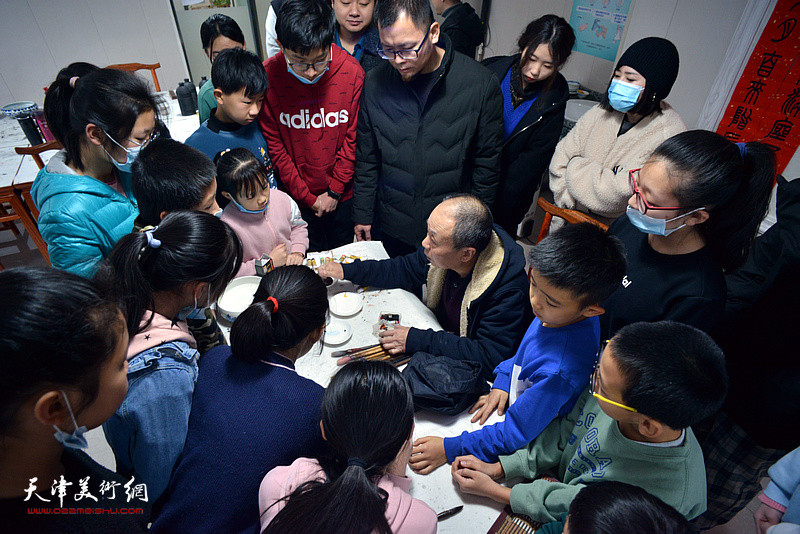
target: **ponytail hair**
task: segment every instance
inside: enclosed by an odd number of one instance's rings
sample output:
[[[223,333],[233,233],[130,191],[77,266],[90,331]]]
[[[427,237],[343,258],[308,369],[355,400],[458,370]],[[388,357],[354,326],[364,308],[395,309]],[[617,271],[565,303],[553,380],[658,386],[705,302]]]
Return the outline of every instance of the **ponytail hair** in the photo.
[[[321,278],[310,268],[298,265],[277,268],[267,274],[262,278],[251,305],[238,316],[231,329],[231,350],[234,357],[245,362],[255,362],[267,356],[274,351],[285,350],[296,346],[312,332],[325,324],[328,312],[327,290]]]
[[[687,520],[675,509],[641,488],[630,484],[616,481],[602,481],[586,485],[577,495],[569,506],[568,521],[571,532],[599,534],[637,534],[645,532],[657,532],[661,534],[690,534],[694,531]]]
[[[219,297],[240,268],[242,260],[242,246],[234,231],[217,217],[200,211],[179,211],[167,214],[156,229],[145,232],[137,232],[124,236],[116,245],[99,269],[95,279],[107,290],[117,292],[126,312],[128,329],[131,336],[143,330],[150,322],[140,325],[146,311],[154,309],[154,293],[174,291],[189,282],[207,282],[209,286],[209,298],[212,303]]]
[[[359,361],[347,364],[332,378],[323,398],[321,410],[324,434],[332,452],[330,456],[318,458],[326,480],[313,480],[305,483],[289,496],[285,506],[266,528],[265,533],[300,533],[367,534],[373,532],[391,534],[391,529],[385,516],[388,494],[377,486],[378,479],[384,475],[388,466],[394,461],[410,436],[413,428],[413,404],[411,392],[400,372],[387,362]]]
[[[75,388],[82,393],[81,405],[74,406],[76,414],[96,399],[99,391],[100,371],[117,347],[123,332],[123,318],[117,305],[89,280],[65,271],[49,268],[13,269],[0,272],[0,299],[4,303],[0,310],[0,436],[5,436],[12,432],[16,413],[31,397],[47,387],[58,388]]]
[[[164,114],[159,108],[163,106],[151,93],[147,82],[130,72],[106,68],[102,69],[88,63],[73,63],[59,72],[56,79],[47,90],[44,103],[44,112],[49,126],[56,139],[65,147],[67,164],[72,163],[80,170],[85,169],[81,153],[81,143],[85,142],[85,129],[88,124],[94,124],[119,142],[129,136],[139,115],[148,111],[154,111],[157,129],[160,116]]]
[[[771,192],[776,175],[776,165],[774,153],[768,146],[758,142],[734,143],[716,133],[703,130],[693,130],[678,134],[666,140],[653,152],[653,158],[664,162],[673,185],[673,193],[681,206],[687,211],[703,207],[709,214],[709,219],[695,227],[717,260],[727,272],[743,264],[756,237],[759,226],[767,211]]]

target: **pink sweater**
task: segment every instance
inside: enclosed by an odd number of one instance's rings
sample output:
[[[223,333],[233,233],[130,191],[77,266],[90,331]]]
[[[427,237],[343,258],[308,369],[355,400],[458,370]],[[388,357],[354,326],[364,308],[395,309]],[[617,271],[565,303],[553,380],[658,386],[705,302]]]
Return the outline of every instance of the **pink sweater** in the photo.
[[[423,502],[410,496],[408,492],[411,482],[409,478],[386,474],[378,482],[378,486],[389,494],[385,514],[393,534],[418,534],[435,533],[437,529],[437,514]],[[291,466],[280,466],[273,469],[264,477],[259,490],[259,509],[261,514],[261,530],[263,531],[283,507],[286,501],[282,499],[290,494],[305,482],[315,477],[325,478],[316,459],[300,458],[293,462]]]
[[[271,189],[269,203],[265,212],[257,214],[243,213],[232,202],[224,209],[221,219],[231,226],[243,244],[243,263],[236,277],[255,274],[255,261],[265,253],[269,254],[278,244],[286,244],[287,252],[305,254],[309,244],[307,227],[307,223],[303,220],[297,205],[287,194],[275,189]]]

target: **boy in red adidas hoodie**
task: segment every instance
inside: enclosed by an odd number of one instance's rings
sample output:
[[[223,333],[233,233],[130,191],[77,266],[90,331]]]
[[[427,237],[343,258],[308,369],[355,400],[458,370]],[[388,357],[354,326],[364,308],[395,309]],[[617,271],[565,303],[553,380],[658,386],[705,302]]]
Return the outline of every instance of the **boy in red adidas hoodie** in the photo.
[[[269,81],[269,88],[258,119],[282,186],[299,205],[304,220],[308,223],[309,251],[328,250],[353,241],[353,228],[351,220],[352,181],[354,170],[358,111],[365,74],[359,63],[345,51],[333,44],[336,22],[330,3],[313,0],[286,0],[277,14],[276,33],[281,52],[264,62]]]

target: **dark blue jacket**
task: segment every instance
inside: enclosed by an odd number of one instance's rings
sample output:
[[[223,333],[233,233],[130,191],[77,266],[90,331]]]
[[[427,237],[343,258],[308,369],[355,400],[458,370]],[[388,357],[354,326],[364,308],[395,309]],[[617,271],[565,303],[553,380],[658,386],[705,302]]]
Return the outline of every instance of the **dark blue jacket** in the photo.
[[[462,302],[460,336],[439,330],[410,328],[406,342],[406,353],[413,354],[420,351],[478,362],[482,367],[482,375],[488,380],[492,379],[494,369],[503,361],[513,357],[533,317],[529,296],[529,284],[524,270],[525,260],[522,248],[496,224],[495,231],[487,248],[480,254]],[[415,253],[387,260],[358,261],[343,265],[344,278],[358,284],[386,288],[417,289],[428,282],[428,307],[435,310],[438,306],[443,284],[447,271],[430,265],[423,248],[419,248]]]
[[[247,363],[232,357],[230,346],[219,346],[206,353],[200,361],[185,447],[174,469],[168,491],[162,499],[164,504],[150,532],[260,533],[258,494],[260,483],[268,471],[277,466],[290,464],[299,457],[314,457],[322,451],[323,446],[319,423],[319,411],[324,389],[314,382],[297,374],[291,361],[275,353],[255,363]]]

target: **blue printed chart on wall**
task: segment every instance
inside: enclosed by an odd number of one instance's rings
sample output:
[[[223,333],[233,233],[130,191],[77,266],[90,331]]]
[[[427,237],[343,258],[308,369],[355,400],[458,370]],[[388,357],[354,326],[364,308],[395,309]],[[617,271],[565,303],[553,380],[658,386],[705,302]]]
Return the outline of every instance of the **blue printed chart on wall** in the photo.
[[[628,20],[631,0],[574,0],[570,23],[576,35],[576,43],[573,50],[606,60],[614,61]]]

